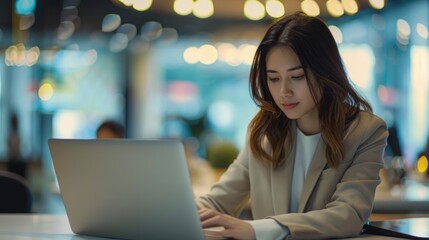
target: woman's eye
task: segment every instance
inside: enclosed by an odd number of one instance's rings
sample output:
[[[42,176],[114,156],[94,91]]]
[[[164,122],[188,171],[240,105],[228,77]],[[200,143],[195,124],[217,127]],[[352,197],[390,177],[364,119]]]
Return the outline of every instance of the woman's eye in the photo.
[[[291,76],[292,79],[297,80],[302,79],[306,76],[303,74],[301,75]]]
[[[275,82],[279,80],[279,78],[275,77],[269,77],[268,80],[272,82]]]

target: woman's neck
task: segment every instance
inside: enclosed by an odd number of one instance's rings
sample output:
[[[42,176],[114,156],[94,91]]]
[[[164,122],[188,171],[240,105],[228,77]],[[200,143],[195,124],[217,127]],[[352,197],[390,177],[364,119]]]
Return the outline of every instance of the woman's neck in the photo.
[[[306,135],[313,135],[319,133],[320,133],[320,125],[317,117],[313,119],[298,119],[297,122],[297,126],[300,130],[300,131]]]

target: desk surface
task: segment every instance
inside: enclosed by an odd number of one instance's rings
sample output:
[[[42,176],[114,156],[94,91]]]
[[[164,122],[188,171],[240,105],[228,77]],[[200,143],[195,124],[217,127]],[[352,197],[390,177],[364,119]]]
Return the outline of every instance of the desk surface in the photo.
[[[70,228],[68,220],[65,215],[56,215],[34,214],[0,214],[0,240],[36,240],[46,239],[67,240],[71,239],[76,240],[85,239],[89,240],[102,239],[104,238],[98,238],[85,236],[81,236],[73,234]]]
[[[77,235],[73,234],[70,228],[68,220],[65,215],[32,214],[0,214],[0,240],[42,240],[40,239],[47,240],[51,239],[60,240],[91,240],[106,239],[104,238],[100,238]],[[356,238],[349,238],[352,239],[397,239],[393,238],[369,235],[363,235],[362,237]]]

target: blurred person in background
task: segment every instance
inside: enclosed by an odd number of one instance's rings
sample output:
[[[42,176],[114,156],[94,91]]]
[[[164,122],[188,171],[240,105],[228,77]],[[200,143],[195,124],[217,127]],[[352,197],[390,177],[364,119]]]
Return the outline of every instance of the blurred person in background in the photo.
[[[359,236],[363,226],[371,214],[376,187],[380,183],[379,172],[383,167],[383,155],[388,135],[386,123],[372,113],[372,109],[368,102],[355,90],[347,76],[335,41],[327,25],[321,19],[298,13],[279,19],[269,28],[256,51],[250,74],[250,88],[253,100],[261,108],[249,125],[246,144],[242,150],[220,179],[211,189],[209,193],[196,199],[203,227],[221,226],[225,229],[212,234],[216,236],[238,239],[282,239],[289,238],[312,239],[341,238]],[[239,215],[250,199],[253,220],[241,220]]]
[[[21,140],[19,132],[19,120],[17,114],[12,114],[10,121],[10,125],[8,137],[8,161],[7,165],[8,171],[18,174],[25,178],[27,177],[27,163],[21,154]]]
[[[96,131],[96,137],[99,139],[118,138],[125,138],[126,136],[125,127],[120,123],[116,121],[112,120],[107,120],[103,122],[102,122]]]

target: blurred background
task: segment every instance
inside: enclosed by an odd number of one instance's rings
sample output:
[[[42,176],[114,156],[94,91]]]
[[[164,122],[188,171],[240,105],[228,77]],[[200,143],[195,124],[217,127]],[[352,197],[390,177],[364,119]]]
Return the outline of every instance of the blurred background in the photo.
[[[417,174],[422,182],[427,179],[429,122],[428,100],[429,80],[429,1],[424,0],[179,0],[0,0],[0,169],[14,171],[27,178],[35,195],[32,211],[44,213],[64,213],[47,144],[48,138],[95,138],[98,126],[105,120],[113,120],[123,125],[128,138],[180,138],[189,144],[193,155],[200,161],[211,160],[210,148],[218,143],[229,143],[221,150],[233,155],[243,146],[247,125],[257,110],[249,95],[248,76],[254,52],[267,27],[279,17],[299,11],[325,19],[337,42],[350,78],[372,105],[375,113],[386,121],[390,130],[389,145],[386,151],[386,169],[394,169],[388,174],[395,185],[409,172]],[[429,193],[426,188],[418,193],[428,199]],[[19,159],[19,164],[10,165],[11,159]]]

